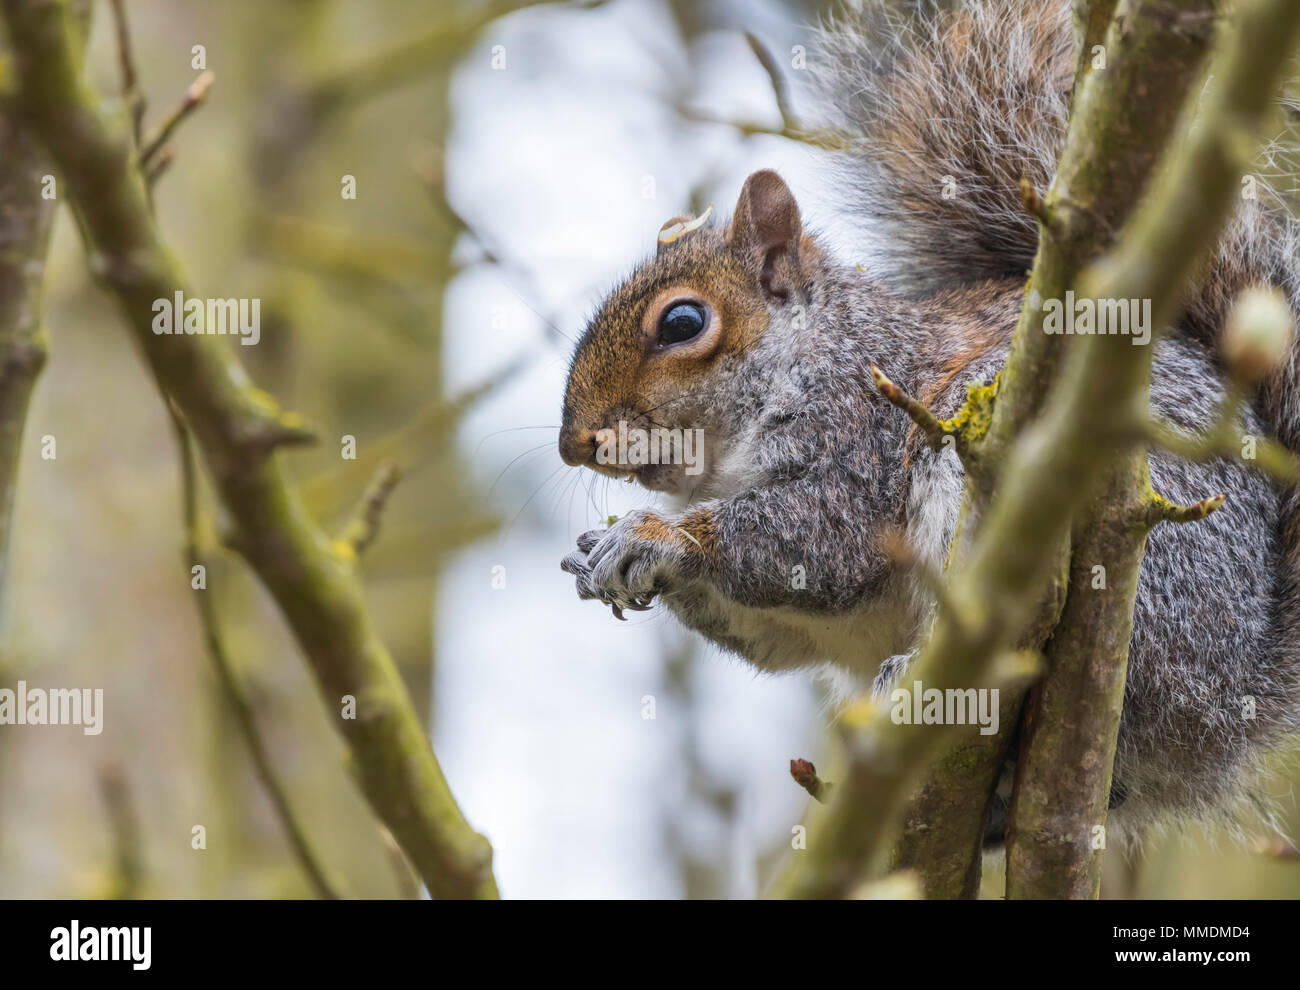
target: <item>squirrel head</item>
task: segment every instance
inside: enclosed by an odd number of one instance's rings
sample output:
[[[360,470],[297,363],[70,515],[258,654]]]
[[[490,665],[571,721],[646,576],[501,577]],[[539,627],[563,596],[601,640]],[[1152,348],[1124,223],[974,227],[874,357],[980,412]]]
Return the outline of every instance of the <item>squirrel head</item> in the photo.
[[[643,264],[605,299],[578,343],[569,369],[558,448],[564,461],[616,477],[635,476],[647,489],[682,491],[686,465],[678,463],[645,463],[627,443],[605,444],[623,431],[695,431],[711,447],[721,439],[724,370],[743,360],[773,324],[807,302],[810,265],[821,253],[803,229],[797,204],[785,182],[772,170],[761,170],[747,178],[731,221],[724,229],[703,226],[702,220],[675,217],[662,226],[655,256]],[[710,470],[707,451],[702,471]]]

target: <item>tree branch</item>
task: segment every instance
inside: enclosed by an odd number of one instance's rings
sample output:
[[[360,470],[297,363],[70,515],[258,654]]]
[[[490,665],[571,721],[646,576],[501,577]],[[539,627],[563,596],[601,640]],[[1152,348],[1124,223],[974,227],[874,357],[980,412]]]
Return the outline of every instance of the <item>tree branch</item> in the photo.
[[[6,96],[0,96],[0,229],[0,596],[5,588],[9,557],[9,538],[17,481],[22,436],[35,383],[47,360],[46,334],[42,322],[44,272],[56,201],[57,185],[48,187],[44,178],[52,173],[47,153],[23,130],[19,113]],[[79,65],[89,19],[89,0],[74,5],[76,61]],[[51,199],[42,195],[49,188]]]
[[[222,691],[248,748],[257,776],[270,799],[295,855],[318,896],[325,899],[338,899],[340,887],[329,875],[307,836],[307,832],[293,809],[257,723],[253,708],[242,688],[225,646],[214,598],[215,591],[208,588],[195,589],[206,649]],[[199,566],[205,575],[209,569],[203,556],[198,507],[198,482],[190,435],[179,412],[169,405],[182,472],[182,506],[185,540],[184,555],[189,575]]]
[[[1046,198],[1024,182],[1021,199],[1040,224],[1039,252],[1027,287],[1026,300],[983,437],[961,453],[967,472],[966,498],[949,559],[955,563],[967,557],[1012,443],[1035,419],[1056,376],[1065,341],[1042,332],[1042,299],[1063,297],[1089,259],[1104,250],[1144,189],[1161,147],[1175,127],[1182,96],[1204,58],[1212,23],[1184,0],[1169,5],[1157,0],[1123,0],[1127,29],[1106,37],[1118,0],[1078,0],[1075,10],[1076,64],[1070,128],[1056,178]],[[917,869],[930,897],[974,897],[978,891],[985,812],[1016,726],[1021,699],[1006,691],[1000,700],[1010,717],[1002,718],[997,738],[966,733],[957,750],[935,768],[905,818],[904,844],[895,858],[897,866]],[[1024,631],[1018,646],[1035,651],[1043,646],[1064,605],[1069,556],[1068,535],[1051,551],[1056,562],[1044,584],[1036,618]],[[1105,39],[1111,63],[1089,85],[1092,47]]]
[[[1104,249],[1142,191],[1164,138],[1173,131],[1181,95],[1203,58],[1207,46],[1209,22],[1159,3],[1126,2],[1123,11],[1137,30],[1106,41],[1111,60],[1086,101],[1083,97],[1094,45],[1103,41],[1118,0],[1078,0],[1076,7],[1076,64],[1070,129],[1056,179],[1046,199],[1022,182],[1021,199],[1040,225],[1040,251],[1026,291],[1029,302],[1061,297],[1088,259]],[[982,839],[987,807],[1016,727],[1021,698],[1007,690],[1001,698],[1005,713],[996,737],[965,733],[956,750],[934,767],[904,819],[904,840],[895,857],[896,866],[917,870],[929,897],[974,897],[978,893]],[[952,563],[966,558],[1011,443],[1037,415],[1056,373],[1064,342],[1041,332],[1042,308],[1026,305],[995,400],[985,412],[986,434],[960,452],[967,471],[967,489],[957,533],[948,557]],[[1045,583],[1036,620],[1025,629],[1018,647],[1040,650],[1061,612],[1068,578],[1068,537],[1054,550],[1058,563]],[[1161,37],[1173,14],[1179,15],[1177,38]],[[1149,147],[1137,134],[1155,138]]]
[[[911,674],[930,690],[991,687],[998,654],[1030,633],[1045,635],[1055,624],[1055,609],[1044,622],[1043,589],[1063,586],[1072,524],[1113,462],[1115,451],[1137,448],[1124,440],[1139,408],[1144,412],[1151,351],[1111,335],[1070,338],[1060,382],[1040,415],[1035,414],[1059,360],[1059,340],[1041,332],[1043,287],[1076,285],[1073,273],[1109,239],[1108,217],[1122,218],[1136,199],[1137,177],[1147,175],[1173,128],[1210,31],[1209,9],[1128,1],[1122,5],[1123,31],[1112,29],[1109,70],[1088,75],[1049,205],[1059,222],[1045,232],[1007,372],[1014,386],[1003,385],[976,464],[997,464],[1001,470],[973,482],[987,493],[998,487],[968,548],[952,568],[949,608],[943,608]],[[919,771],[958,736],[951,727],[893,725],[885,710],[861,702],[844,716],[848,767],[824,826],[778,889],[789,897],[843,896],[863,873],[879,869],[904,800]],[[1216,234],[1230,205],[1231,182],[1223,182],[1217,133],[1194,140],[1190,164],[1135,219],[1119,251],[1105,265],[1076,281],[1091,298],[1151,298],[1156,327],[1168,322],[1198,251]],[[1258,79],[1272,79],[1274,47],[1290,41],[1300,12],[1254,6],[1254,16],[1276,19]],[[1253,127],[1252,100],[1264,96],[1229,86],[1243,120]],[[1239,127],[1234,147],[1254,150]]]
[[[19,467],[19,456],[27,413],[35,383],[47,359],[46,334],[41,322],[43,273],[56,201],[42,199],[43,177],[51,171],[45,153],[21,130],[16,114],[0,102],[0,201],[0,594],[4,589],[8,569],[10,529]]]
[[[74,60],[63,5],[51,0],[3,0],[3,13],[16,43],[20,109],[27,126],[43,140],[71,187],[92,273],[117,299],[161,387],[180,408],[200,447],[218,493],[235,523],[243,552],[278,604],[311,665],[327,706],[342,705],[345,696],[355,697],[357,717],[339,719],[362,788],[372,807],[393,833],[435,897],[496,897],[488,843],[465,824],[386,648],[373,629],[355,573],[347,561],[338,558],[284,476],[275,447],[303,436],[299,425],[253,385],[224,342],[208,335],[159,335],[152,332],[153,302],[190,287],[161,239],[126,135],[102,111],[97,97],[83,82]]]
[[[1038,254],[1026,290],[1030,304],[1023,307],[990,427],[989,447],[1003,451],[1036,416],[1056,378],[1068,338],[1042,333],[1042,300],[1063,298],[1066,290],[1075,286],[1082,269],[1106,249],[1147,188],[1160,153],[1175,130],[1185,95],[1204,61],[1215,25],[1213,0],[1119,0],[1118,14],[1104,40],[1109,59],[1106,70],[1076,78],[1075,106],[1056,178],[1041,207],[1053,220],[1042,229]],[[1085,0],[1083,7],[1090,38],[1097,38],[1098,19],[1117,6],[1115,0]]]
[[[1035,693],[1027,714],[1008,829],[1007,894],[1009,898],[1096,897],[1099,893],[1102,843],[1095,841],[1106,820],[1139,569],[1148,527],[1161,520],[1186,521],[1203,517],[1223,503],[1220,495],[1183,510],[1151,493],[1144,446],[1129,442],[1108,472],[1101,494],[1084,516],[1083,538],[1077,542],[1069,599],[1049,648],[1049,673]],[[1230,213],[1238,180],[1257,152],[1270,101],[1300,33],[1300,5],[1254,0],[1241,6],[1238,24],[1219,43],[1224,53],[1201,115],[1187,140],[1166,154],[1149,198],[1132,218],[1115,250],[1084,275],[1080,284],[1089,298],[1151,298],[1154,327],[1166,326],[1179,306],[1178,292]],[[1048,414],[1083,415],[1078,400],[1090,391],[1089,381],[1110,375],[1116,407],[1091,425],[1123,432],[1144,418],[1152,348],[1126,348],[1143,354],[1125,356],[1116,339],[1099,339],[1091,347],[1075,349],[1063,392]],[[1107,562],[1107,590],[1103,595],[1091,590],[1085,570],[1101,559]],[[1189,126],[1197,108],[1194,95],[1184,109]]]

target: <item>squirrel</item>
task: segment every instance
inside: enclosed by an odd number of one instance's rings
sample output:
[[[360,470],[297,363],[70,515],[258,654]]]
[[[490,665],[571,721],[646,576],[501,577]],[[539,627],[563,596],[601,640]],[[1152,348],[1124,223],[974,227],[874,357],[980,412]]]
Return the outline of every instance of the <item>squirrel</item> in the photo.
[[[932,450],[873,385],[873,364],[943,418],[960,409],[969,383],[991,383],[1006,359],[1037,245],[1038,227],[1023,205],[1020,180],[1048,189],[1066,133],[1075,47],[1067,0],[988,0],[899,20],[863,3],[821,29],[815,84],[818,104],[847,139],[833,171],[836,207],[873,229],[875,249],[862,266],[842,262],[805,226],[793,193],[777,173],[762,169],[746,179],[729,224],[713,225],[677,216],[664,225],[655,254],[609,294],[577,343],[566,384],[558,446],[563,460],[674,495],[682,506],[672,513],[637,511],[581,537],[561,567],[576,578],[577,594],[623,609],[646,609],[657,599],[685,625],[766,672],[809,667],[836,677],[845,693],[890,690],[928,630],[933,594],[887,551],[888,534],[902,532],[918,559],[941,571],[957,525],[965,478],[954,450]],[[1192,463],[1153,447],[1147,455],[1153,487],[1171,500],[1190,504],[1210,493],[1227,493],[1226,505],[1194,526],[1159,526],[1150,533],[1140,573],[1111,796],[1111,821],[1122,838],[1139,838],[1153,823],[1246,822],[1245,810],[1270,815],[1257,783],[1262,760],[1300,725],[1300,494],[1231,459]],[[1218,342],[1232,301],[1248,286],[1278,286],[1300,311],[1300,235],[1282,200],[1262,186],[1258,198],[1243,201],[1189,289],[1176,325],[1155,343],[1151,411],[1183,432],[1203,431],[1215,422],[1228,388]],[[1240,430],[1300,449],[1300,361],[1295,353],[1243,413]],[[606,442],[619,424],[648,431],[699,431],[705,455],[693,474],[682,463],[636,463]]]

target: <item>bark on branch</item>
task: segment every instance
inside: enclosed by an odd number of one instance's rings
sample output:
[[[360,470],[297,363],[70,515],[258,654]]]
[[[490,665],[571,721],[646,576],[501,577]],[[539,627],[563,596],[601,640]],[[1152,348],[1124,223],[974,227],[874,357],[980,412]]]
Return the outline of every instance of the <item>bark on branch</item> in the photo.
[[[436,897],[496,897],[489,843],[468,826],[455,802],[387,650],[373,628],[354,569],[330,545],[283,474],[276,447],[308,438],[303,424],[254,387],[222,339],[205,335],[159,335],[152,332],[153,302],[191,288],[162,239],[150,213],[146,191],[123,123],[106,115],[78,71],[64,5],[53,0],[4,0],[2,10],[15,43],[18,84],[16,103],[27,126],[47,147],[68,182],[93,275],[118,301],[161,388],[181,410],[239,535],[239,546],[280,607],[310,663],[327,705],[337,711],[345,695],[356,698],[356,718],[339,718],[362,789]]]
[[[1161,150],[1177,125],[1183,100],[1208,51],[1213,25],[1211,0],[1079,0],[1075,19],[1078,54],[1070,128],[1053,186],[1044,199],[1034,190],[1022,190],[1040,223],[1040,247],[1026,290],[1027,302],[1063,297],[1089,262],[1107,248],[1145,190]],[[999,734],[991,738],[970,733],[931,772],[904,820],[904,840],[895,857],[896,865],[917,869],[929,897],[974,897],[978,891],[985,811],[1017,725],[1021,697],[1004,691]],[[1036,419],[1057,376],[1067,340],[1042,332],[1042,306],[1024,305],[1006,367],[1002,373],[986,436],[962,457],[968,471],[967,500],[950,557],[955,564],[966,558],[1012,444]],[[1027,625],[1017,646],[1040,650],[1061,614],[1069,575],[1069,533],[1062,532],[1049,552],[1053,562],[1041,586],[1041,598],[1034,621]],[[1102,41],[1108,57],[1105,71],[1091,73],[1091,48]],[[1117,6],[1124,25],[1110,26]]]
[[[0,103],[0,242],[0,595],[4,591],[9,555],[9,535],[19,464],[19,453],[28,409],[35,382],[47,359],[46,337],[41,318],[44,266],[56,200],[42,199],[43,178],[50,170],[44,153],[20,127],[16,114],[7,106]]]
[[[1155,326],[1163,326],[1174,313],[1182,287],[1202,248],[1212,242],[1231,206],[1231,189],[1244,165],[1239,154],[1254,154],[1260,118],[1300,25],[1300,6],[1259,1],[1245,6],[1236,47],[1214,101],[1215,112],[1167,167],[1154,195],[1130,223],[1118,249],[1104,263],[1073,277],[1109,238],[1107,215],[1122,219],[1136,200],[1134,170],[1141,177],[1152,167],[1177,120],[1210,29],[1208,4],[1150,4],[1132,0],[1121,5],[1124,27],[1111,32],[1109,71],[1089,74],[1049,204],[1061,223],[1045,234],[1030,285],[1048,299],[1077,284],[1092,298],[1151,298]],[[1042,307],[1026,306],[985,445],[1002,456],[974,461],[1001,467],[995,476],[973,482],[998,485],[977,530],[952,570],[949,598],[910,676],[939,691],[995,686],[997,656],[1043,625],[1043,590],[1063,581],[1072,526],[1113,465],[1117,448],[1138,460],[1141,448],[1129,438],[1144,410],[1152,351],[1111,335],[1071,338],[1058,381],[1050,395],[1039,374],[1051,382],[1061,357],[1058,340],[1041,332]],[[831,812],[778,890],[791,897],[843,896],[867,872],[879,869],[905,798],[921,768],[943,752],[955,735],[949,727],[893,725],[887,709],[863,702],[845,714],[848,765]],[[1117,122],[1142,86],[1146,74],[1139,127],[1119,127]],[[1113,136],[1115,157],[1099,152]],[[1039,892],[1030,880],[1023,891]]]
[[[1129,442],[1086,516],[1083,544],[1097,560],[1107,560],[1108,594],[1073,593],[1053,637],[1049,673],[1034,698],[1025,727],[1008,835],[1007,894],[1009,898],[1096,897],[1099,891],[1102,846],[1093,839],[1105,824],[1138,575],[1148,528],[1159,520],[1188,521],[1203,517],[1222,503],[1221,495],[1181,510],[1151,493],[1144,446]],[[1300,5],[1272,0],[1242,4],[1235,24],[1223,33],[1216,77],[1189,139],[1165,156],[1151,194],[1129,222],[1115,250],[1084,275],[1080,286],[1090,298],[1151,298],[1154,327],[1164,327],[1177,312],[1178,292],[1229,216],[1240,177],[1256,154],[1272,97],[1300,35]],[[1102,407],[1079,405],[1092,380],[1109,375],[1115,408],[1100,418],[1102,429],[1128,431],[1144,419],[1152,348],[1127,348],[1142,353],[1125,360],[1115,338],[1098,338],[1072,355],[1060,401],[1054,401],[1047,415],[1077,416]],[[1088,588],[1077,571],[1088,562],[1076,552],[1076,589]],[[1188,124],[1196,110],[1194,97],[1183,111]]]

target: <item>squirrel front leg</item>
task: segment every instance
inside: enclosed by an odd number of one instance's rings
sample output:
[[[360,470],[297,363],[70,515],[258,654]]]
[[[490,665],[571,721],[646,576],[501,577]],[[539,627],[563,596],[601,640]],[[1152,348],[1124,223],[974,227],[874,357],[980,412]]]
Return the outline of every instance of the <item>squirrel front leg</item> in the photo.
[[[708,551],[700,537],[706,535],[704,520],[697,511],[691,520],[672,520],[649,511],[635,511],[624,516],[607,529],[587,531],[577,539],[577,549],[564,558],[561,568],[575,577],[578,594],[581,599],[597,599],[613,607],[615,616],[622,619],[624,610],[646,610],[656,596],[699,577],[706,568]]]
[[[888,569],[869,521],[878,511],[811,472],[798,480],[753,490],[732,498],[716,499],[671,517],[641,510],[627,515],[606,530],[589,531],[578,538],[578,549],[566,557],[561,567],[576,577],[579,597],[600,599],[617,610],[647,608],[656,596],[682,590],[694,583],[705,583],[729,601],[755,608],[791,607],[814,614],[841,615],[850,612],[882,585]]]

